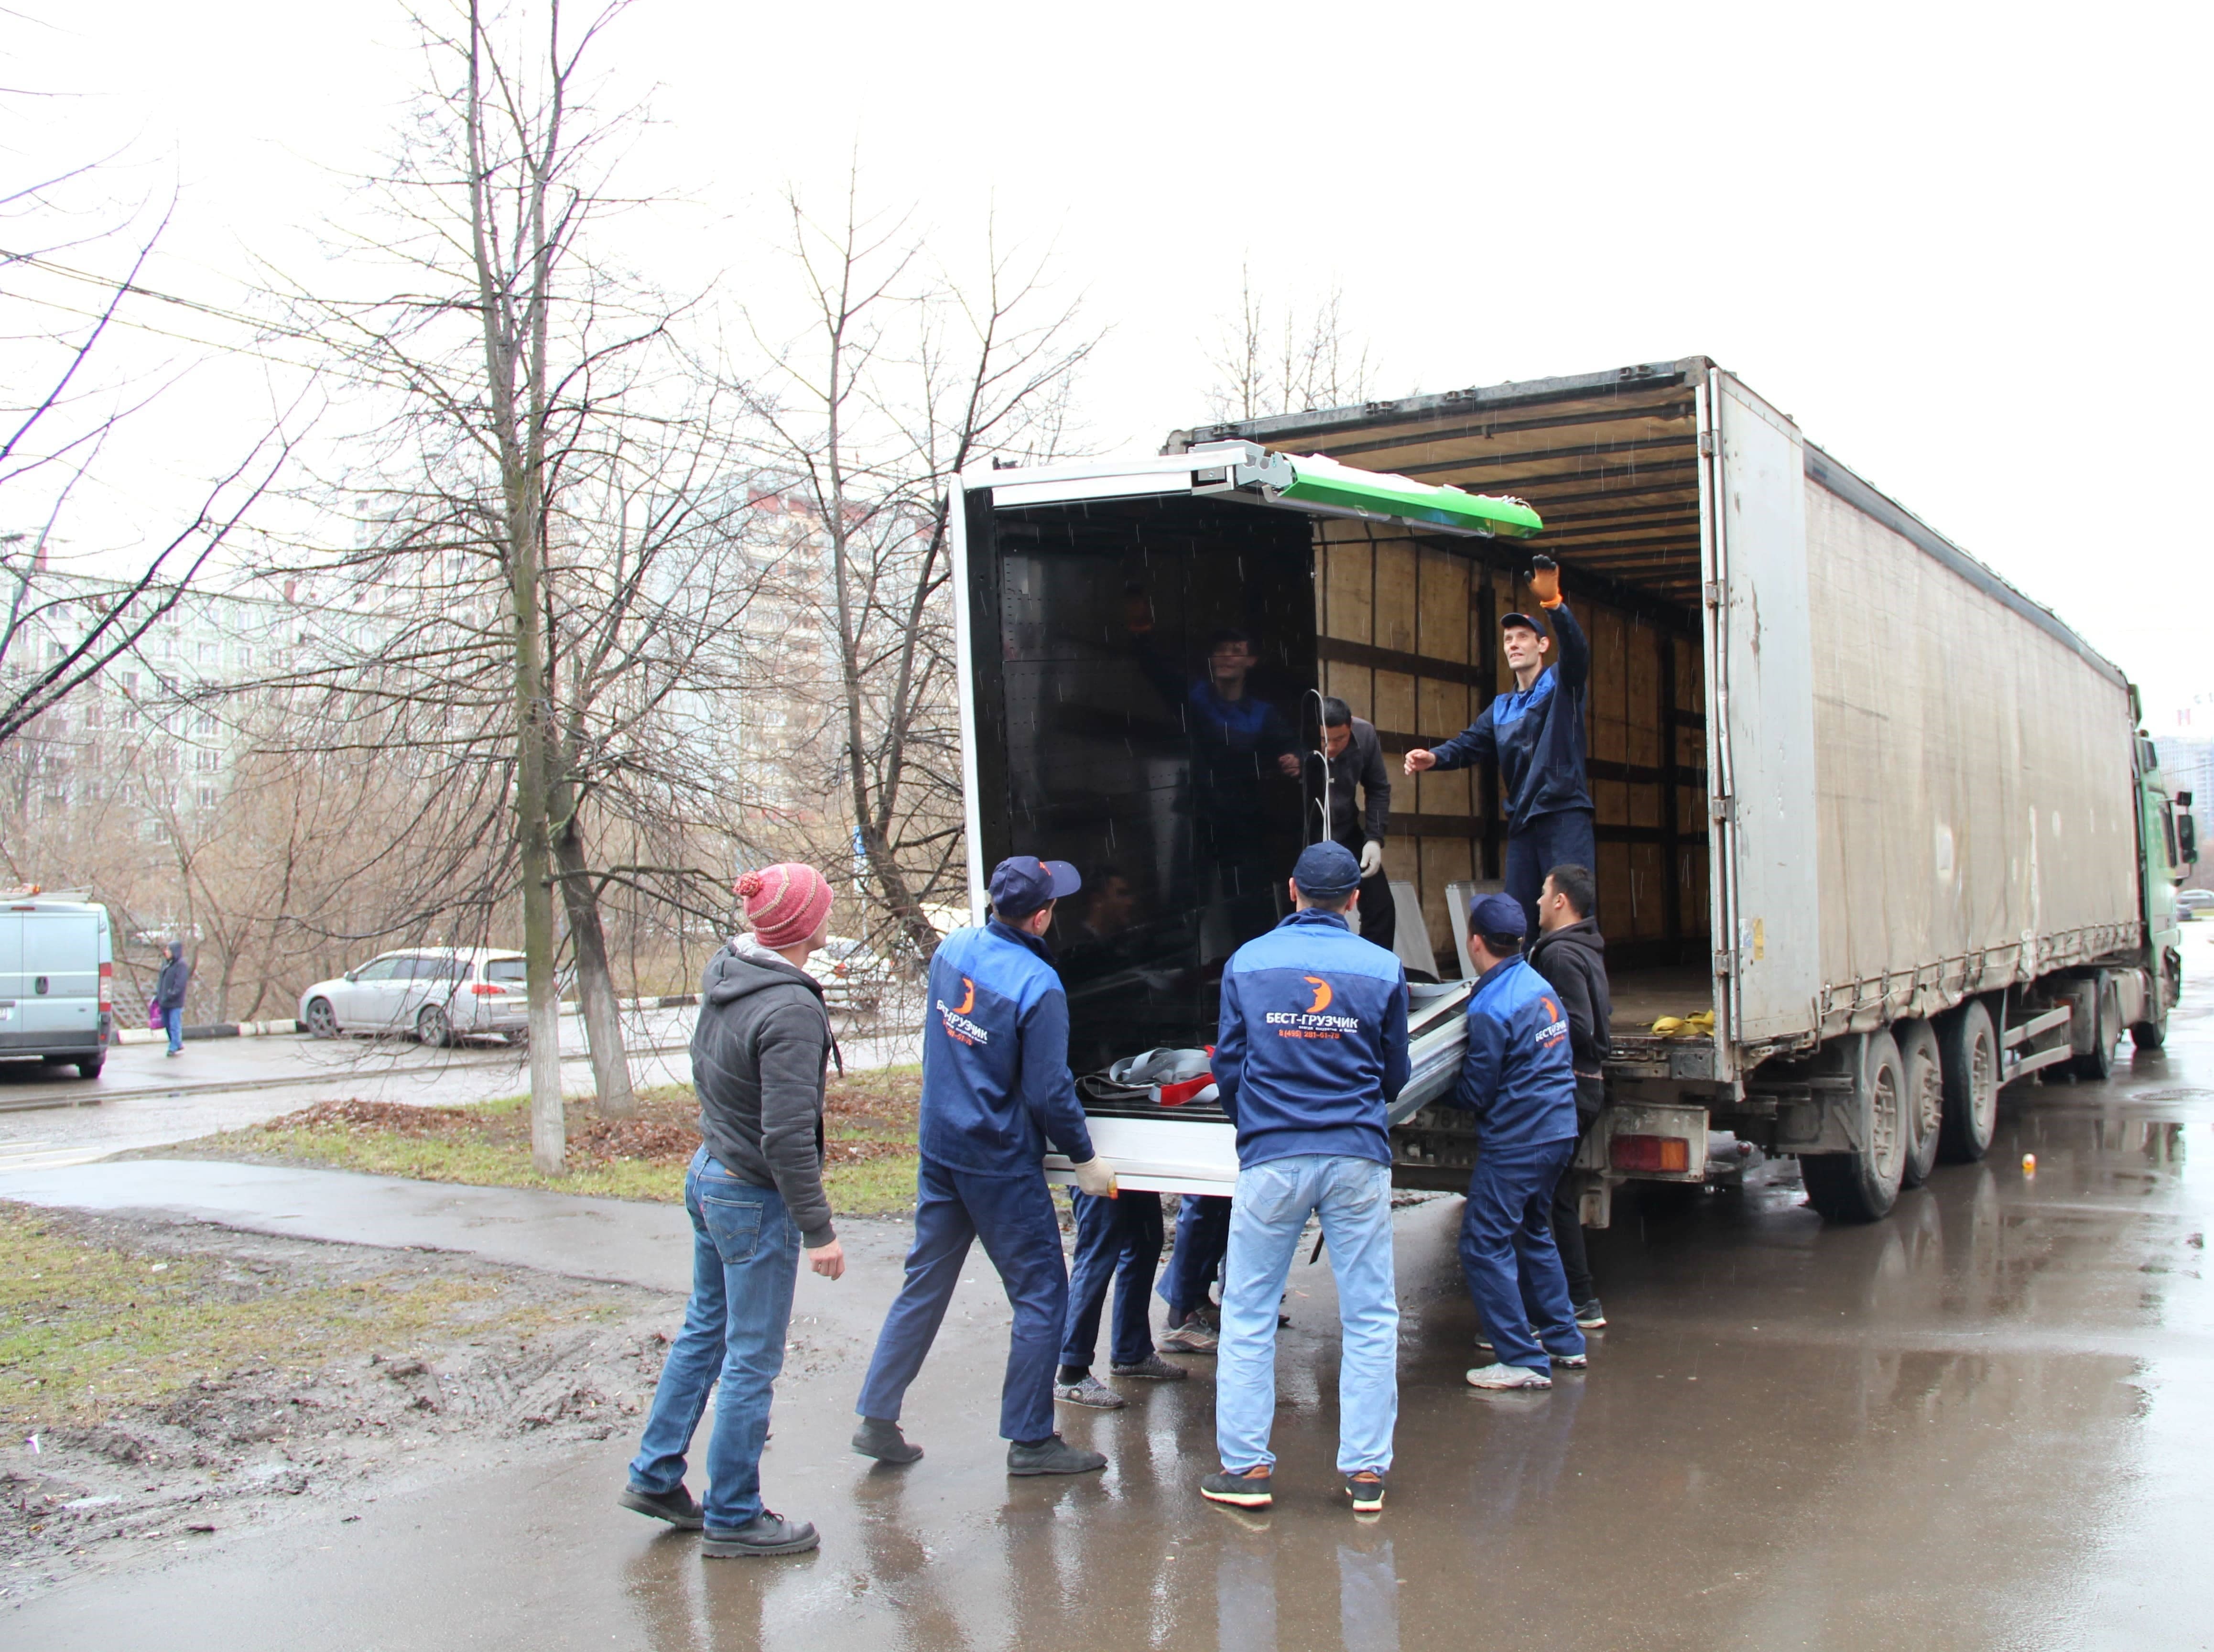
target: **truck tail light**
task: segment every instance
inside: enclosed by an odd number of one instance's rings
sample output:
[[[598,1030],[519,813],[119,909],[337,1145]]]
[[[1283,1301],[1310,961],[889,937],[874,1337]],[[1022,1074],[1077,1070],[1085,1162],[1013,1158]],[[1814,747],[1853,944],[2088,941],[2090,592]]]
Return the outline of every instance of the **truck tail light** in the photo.
[[[99,1010],[102,1014],[112,1012],[112,994],[113,973],[113,962],[101,962],[98,969]]]
[[[1609,1158],[1611,1168],[1620,1171],[1672,1173],[1684,1173],[1689,1172],[1691,1143],[1685,1138],[1650,1135],[1619,1135],[1610,1138]]]

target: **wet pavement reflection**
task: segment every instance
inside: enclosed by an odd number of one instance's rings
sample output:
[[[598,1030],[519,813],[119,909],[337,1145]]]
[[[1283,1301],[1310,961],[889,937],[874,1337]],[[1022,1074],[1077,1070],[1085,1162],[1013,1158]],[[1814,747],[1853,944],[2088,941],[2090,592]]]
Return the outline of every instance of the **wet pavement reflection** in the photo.
[[[2214,1467],[2214,1306],[2204,1267],[2214,1195],[2214,994],[2194,988],[2164,1055],[2127,1056],[2109,1084],[2023,1086],[2008,1095],[1989,1160],[1942,1169],[1880,1225],[1825,1227],[1785,1172],[1740,1192],[1624,1202],[1591,1249],[1612,1325],[1593,1339],[1592,1370],[1544,1395],[1479,1395],[1464,1386],[1473,1322],[1452,1252],[1456,1199],[1401,1211],[1402,1410],[1389,1508],[1357,1520],[1334,1478],[1336,1311],[1327,1263],[1295,1267],[1280,1392],[1278,1504],[1260,1517],[1204,1504],[1194,1484],[1212,1461],[1211,1378],[1145,1388],[1122,1413],[1061,1412],[1067,1435],[1110,1454],[1108,1474],[1072,1481],[1007,1481],[994,1432],[1004,1314],[956,1312],[909,1403],[908,1431],[930,1453],[908,1470],[874,1468],[845,1450],[859,1358],[786,1382],[764,1472],[773,1505],[822,1526],[822,1552],[787,1562],[702,1563],[694,1544],[610,1508],[628,1442],[616,1439],[558,1475],[382,1503],[349,1533],[346,1581],[315,1544],[270,1545],[34,1604],[14,1620],[52,1645],[202,1644],[178,1624],[207,1624],[206,1644],[512,1645],[941,1652],[1097,1645],[1361,1652],[1506,1643],[1540,1648],[2199,1647],[2214,1625],[2206,1487]],[[865,1350],[878,1298],[852,1295],[853,1346]]]

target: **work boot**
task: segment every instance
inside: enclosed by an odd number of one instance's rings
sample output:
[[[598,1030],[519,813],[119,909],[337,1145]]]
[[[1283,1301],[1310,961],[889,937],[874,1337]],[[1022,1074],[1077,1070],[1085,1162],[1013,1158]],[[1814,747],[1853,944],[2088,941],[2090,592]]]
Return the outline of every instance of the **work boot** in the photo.
[[[652,1493],[629,1486],[618,1498],[619,1506],[667,1522],[682,1530],[700,1530],[705,1521],[700,1508],[685,1486],[681,1484],[666,1493]]]
[[[865,1417],[852,1439],[851,1447],[856,1453],[890,1465],[905,1465],[922,1458],[924,1449],[906,1441],[896,1420]]]
[[[1036,1476],[1079,1474],[1104,1470],[1108,1460],[1103,1453],[1071,1447],[1056,1433],[1037,1442],[1010,1442],[1006,1469],[1009,1476]]]
[[[1383,1507],[1386,1488],[1385,1477],[1381,1472],[1374,1470],[1360,1470],[1346,1476],[1344,1484],[1355,1512],[1362,1514],[1378,1512]]]
[[[1573,1310],[1575,1321],[1581,1330],[1589,1331],[1605,1328],[1607,1322],[1599,1300],[1595,1296],[1575,1306]]]
[[[812,1551],[819,1545],[819,1536],[812,1523],[790,1520],[765,1508],[755,1520],[735,1531],[719,1532],[709,1528],[704,1534],[700,1553],[706,1557],[739,1557],[788,1555]]]
[[[1096,1409],[1107,1410],[1120,1409],[1128,1404],[1127,1398],[1102,1383],[1087,1371],[1077,1380],[1056,1384],[1054,1391],[1056,1400]]]
[[[1226,1469],[1205,1478],[1201,1484],[1202,1495],[1208,1500],[1241,1508],[1257,1509],[1269,1508],[1273,1501],[1271,1466],[1258,1465],[1236,1472]]]
[[[1218,1351],[1219,1337],[1196,1312],[1186,1316],[1183,1322],[1171,1329],[1163,1337],[1158,1347],[1162,1350],[1193,1355],[1212,1355]]]
[[[1548,1390],[1552,1385],[1549,1372],[1501,1363],[1493,1364],[1465,1373],[1465,1380],[1470,1386],[1481,1390],[1497,1391],[1524,1390]]]
[[[1181,1381],[1188,1380],[1190,1374],[1183,1368],[1162,1360],[1156,1353],[1135,1364],[1113,1364],[1110,1369],[1115,1376],[1168,1381]]]

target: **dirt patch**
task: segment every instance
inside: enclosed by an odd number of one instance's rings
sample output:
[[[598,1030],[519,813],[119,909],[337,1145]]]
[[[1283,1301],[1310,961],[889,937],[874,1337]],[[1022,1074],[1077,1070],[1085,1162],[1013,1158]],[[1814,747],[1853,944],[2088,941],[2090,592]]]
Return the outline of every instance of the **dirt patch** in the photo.
[[[643,1414],[682,1306],[672,1296],[486,1264],[465,1257],[302,1242],[153,1218],[101,1217],[0,1205],[0,1601],[15,1601],[151,1544],[187,1544],[360,1500],[433,1468],[462,1447],[534,1450],[608,1438]]]

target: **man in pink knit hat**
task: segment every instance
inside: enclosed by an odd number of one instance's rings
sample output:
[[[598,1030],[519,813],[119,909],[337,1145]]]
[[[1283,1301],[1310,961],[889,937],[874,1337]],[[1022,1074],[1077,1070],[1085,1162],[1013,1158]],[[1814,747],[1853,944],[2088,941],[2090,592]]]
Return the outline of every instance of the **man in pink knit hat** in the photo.
[[[621,1505],[686,1529],[705,1528],[702,1554],[713,1557],[792,1554],[815,1549],[819,1539],[811,1522],[789,1520],[763,1507],[758,1472],[775,1380],[782,1364],[801,1248],[816,1274],[839,1279],[845,1263],[822,1182],[823,1094],[832,1036],[820,986],[803,966],[826,938],[832,895],[826,879],[811,867],[786,862],[743,875],[736,886],[752,930],[718,951],[706,969],[691,1055],[703,1142],[687,1172],[686,1204],[694,1232],[694,1282],[683,1326],[666,1360]],[[683,1485],[687,1453],[710,1393],[718,1386],[716,1421],[707,1450],[707,1496],[697,1504]]]

